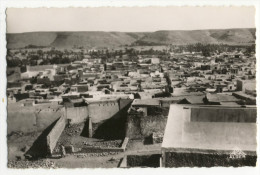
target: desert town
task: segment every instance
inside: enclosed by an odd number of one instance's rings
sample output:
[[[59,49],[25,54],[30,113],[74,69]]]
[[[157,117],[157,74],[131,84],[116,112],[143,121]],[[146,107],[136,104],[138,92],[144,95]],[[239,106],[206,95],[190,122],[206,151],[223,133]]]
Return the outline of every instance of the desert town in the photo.
[[[254,46],[239,46],[194,44],[187,46],[178,46],[170,45],[160,48],[155,46],[145,47],[131,47],[127,46],[117,50],[108,48],[98,49],[88,49],[76,46],[72,49],[44,48],[33,46],[17,49],[9,49],[7,54],[8,138],[8,166],[12,168],[46,168],[67,167],[71,168],[80,167],[101,167],[105,168],[120,167],[167,167],[204,166],[208,167],[217,166],[256,166],[256,62]]]

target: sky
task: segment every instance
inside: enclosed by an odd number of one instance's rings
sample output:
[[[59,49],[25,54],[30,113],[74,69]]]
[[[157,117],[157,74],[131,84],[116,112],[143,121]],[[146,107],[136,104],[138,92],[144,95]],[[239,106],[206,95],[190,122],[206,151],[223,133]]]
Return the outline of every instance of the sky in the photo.
[[[7,29],[7,33],[18,33],[40,31],[110,31],[133,32],[145,32],[163,30],[188,30],[211,29],[244,28],[255,28],[255,7],[212,7],[172,7],[107,7],[85,8],[8,8],[6,12]]]

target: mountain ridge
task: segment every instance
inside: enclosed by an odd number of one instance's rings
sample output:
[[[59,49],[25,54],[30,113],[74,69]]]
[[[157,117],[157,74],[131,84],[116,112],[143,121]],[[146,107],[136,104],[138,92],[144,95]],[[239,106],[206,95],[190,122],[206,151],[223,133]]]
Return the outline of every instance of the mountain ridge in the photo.
[[[254,44],[256,38],[255,34],[256,28],[239,28],[237,29],[218,29],[196,30],[160,30],[153,32],[119,32],[89,31],[85,31],[71,32],[67,31],[63,32],[39,32],[17,33],[12,33],[6,34],[7,42],[7,48],[12,49],[19,48],[23,48],[29,45],[41,46],[46,47],[68,48],[72,48],[75,46],[82,46],[86,48],[101,47],[116,47],[126,45],[167,45],[171,44],[176,45],[182,45],[198,43],[211,44],[220,44],[239,45],[243,45]]]

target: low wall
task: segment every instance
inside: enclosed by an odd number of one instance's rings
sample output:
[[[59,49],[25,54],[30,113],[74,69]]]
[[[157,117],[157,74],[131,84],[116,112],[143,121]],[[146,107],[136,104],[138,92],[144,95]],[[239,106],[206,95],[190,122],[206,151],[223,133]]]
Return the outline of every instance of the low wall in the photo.
[[[101,147],[97,148],[93,147],[84,147],[86,148],[81,148],[81,150],[76,153],[93,153],[108,152],[124,152],[124,149],[122,148],[111,148]]]
[[[165,155],[165,160],[166,158],[165,165],[163,166],[172,168],[175,167],[214,167],[218,166],[227,167],[234,166],[232,167],[251,166],[256,166],[257,155],[247,155],[243,158],[235,159],[230,158],[230,154],[212,154],[192,153],[185,153],[167,152]]]
[[[65,145],[66,152],[67,154],[76,153],[95,153],[112,152],[123,152],[127,149],[127,145],[129,140],[129,138],[125,137],[125,139],[123,141],[122,145],[119,147],[110,148],[108,147],[99,147],[91,146],[80,148],[72,146],[74,145],[66,146]],[[53,155],[54,157],[54,154]]]
[[[159,154],[153,154],[151,155],[127,155],[126,158],[126,163],[127,167],[160,167],[160,159],[161,155]]]
[[[127,137],[126,136],[122,144],[121,148],[125,151],[127,147],[128,141],[129,143],[129,138]]]
[[[119,167],[122,168],[127,168],[127,156],[124,156],[121,160]]]
[[[55,125],[49,134],[48,133],[47,140],[47,145],[48,151],[51,155],[56,145],[58,140],[64,129],[66,125],[66,117],[64,116],[62,116],[56,123]]]

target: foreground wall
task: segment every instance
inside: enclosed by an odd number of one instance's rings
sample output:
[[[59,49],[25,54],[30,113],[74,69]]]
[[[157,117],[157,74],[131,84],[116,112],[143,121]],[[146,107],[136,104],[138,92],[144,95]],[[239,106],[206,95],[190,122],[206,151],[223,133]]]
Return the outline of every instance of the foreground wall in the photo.
[[[257,128],[255,120],[256,120],[256,108],[252,107],[240,108],[242,107],[206,106],[178,105],[171,105],[162,145],[163,166],[169,167],[190,166],[255,166],[256,160],[256,134]],[[228,157],[234,153],[239,157],[234,159]]]
[[[251,166],[256,166],[257,155],[246,155],[245,157],[241,158],[232,158],[231,159],[230,154],[213,154],[193,153],[185,153],[169,152],[165,154],[167,160],[165,166],[166,167],[172,167],[170,168],[179,167],[214,167],[218,166],[227,167],[233,166],[231,167]]]
[[[34,106],[29,106],[21,107],[22,103],[9,104],[7,109],[8,111],[7,121],[8,127],[8,134],[14,132],[21,131],[25,133],[42,131],[45,129],[56,120],[64,114],[67,118],[67,119],[71,119],[71,123],[74,124],[85,122],[90,116],[93,123],[97,123],[102,122],[110,118],[115,116],[119,111],[129,105],[133,101],[129,99],[121,99],[119,100],[113,100],[101,102],[94,103],[90,103],[89,106],[77,107],[69,108],[65,108],[59,105],[54,105],[50,103],[36,105]]]
[[[56,145],[58,140],[59,140],[59,138],[63,131],[66,125],[66,117],[64,116],[62,116],[56,123],[55,125],[49,134],[48,133],[47,140],[47,145],[48,151],[51,155]]]

